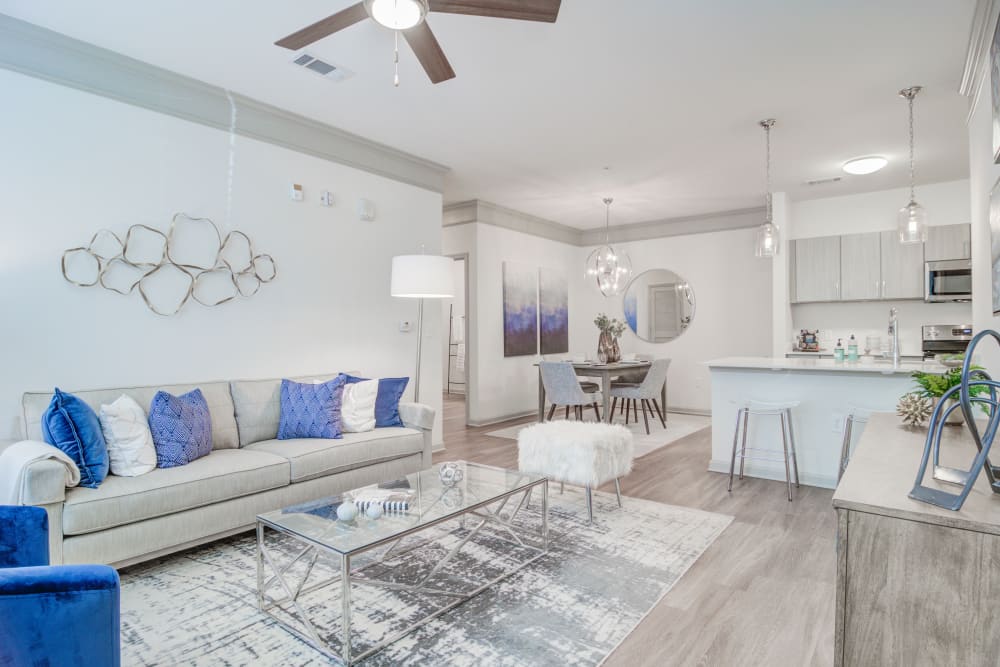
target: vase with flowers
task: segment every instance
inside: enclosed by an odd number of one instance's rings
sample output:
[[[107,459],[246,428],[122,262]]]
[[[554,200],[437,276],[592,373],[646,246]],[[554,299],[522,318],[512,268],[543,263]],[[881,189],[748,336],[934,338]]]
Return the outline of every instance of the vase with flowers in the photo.
[[[594,322],[600,331],[598,343],[598,360],[602,363],[618,363],[621,359],[621,353],[618,340],[626,328],[626,324],[618,319],[608,318],[606,314],[602,313],[595,318]]]

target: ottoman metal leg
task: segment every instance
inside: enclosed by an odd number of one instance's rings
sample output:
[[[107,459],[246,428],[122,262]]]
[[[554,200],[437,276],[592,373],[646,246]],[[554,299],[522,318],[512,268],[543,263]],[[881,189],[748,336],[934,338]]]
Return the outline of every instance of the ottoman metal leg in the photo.
[[[619,478],[615,478],[615,483],[616,493],[618,505],[621,509],[622,505],[621,492]]]
[[[593,514],[592,495],[592,491],[589,485],[586,488],[586,496],[588,515],[588,522],[593,524]]]

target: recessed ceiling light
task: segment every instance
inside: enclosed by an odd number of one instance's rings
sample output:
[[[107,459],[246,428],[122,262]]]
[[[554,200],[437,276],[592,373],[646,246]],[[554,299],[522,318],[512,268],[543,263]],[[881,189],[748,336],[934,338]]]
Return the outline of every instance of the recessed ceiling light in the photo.
[[[428,6],[426,0],[365,0],[365,6],[369,14],[376,22],[385,27],[395,30],[404,30],[414,27],[423,21],[428,11]]]
[[[888,161],[886,158],[878,156],[866,156],[847,161],[842,167],[844,172],[854,175],[867,175],[879,171],[887,165]]]

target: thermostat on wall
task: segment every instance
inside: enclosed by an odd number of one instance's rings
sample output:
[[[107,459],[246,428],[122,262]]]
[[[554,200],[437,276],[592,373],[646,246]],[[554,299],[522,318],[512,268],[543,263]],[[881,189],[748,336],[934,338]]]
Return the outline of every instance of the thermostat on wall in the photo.
[[[373,221],[375,218],[375,206],[372,201],[365,199],[360,199],[358,202],[358,214],[361,221]]]
[[[290,198],[294,201],[303,201],[304,197],[304,193],[303,188],[301,184],[292,184],[290,188]]]

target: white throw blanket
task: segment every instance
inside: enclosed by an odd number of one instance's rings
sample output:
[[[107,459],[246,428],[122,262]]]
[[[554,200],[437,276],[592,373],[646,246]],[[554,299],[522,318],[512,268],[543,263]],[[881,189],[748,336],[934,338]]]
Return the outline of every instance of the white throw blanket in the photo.
[[[0,454],[0,504],[21,505],[25,496],[25,480],[27,467],[34,462],[45,460],[54,460],[64,465],[67,472],[66,487],[76,487],[80,481],[80,473],[76,464],[64,452],[53,446],[39,441],[21,441],[7,447]]]

